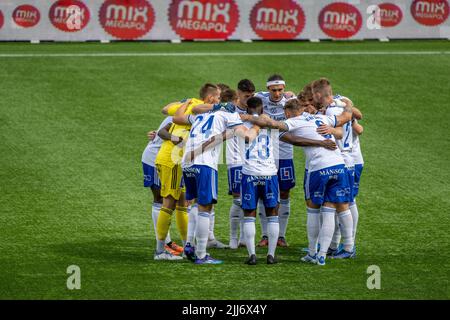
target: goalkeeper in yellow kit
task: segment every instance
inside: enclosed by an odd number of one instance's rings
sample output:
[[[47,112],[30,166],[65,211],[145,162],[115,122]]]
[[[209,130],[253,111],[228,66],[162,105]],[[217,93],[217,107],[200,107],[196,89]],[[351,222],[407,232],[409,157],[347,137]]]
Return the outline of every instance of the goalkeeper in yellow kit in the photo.
[[[161,196],[163,200],[157,223],[157,246],[154,260],[179,260],[183,258],[171,254],[164,249],[165,239],[170,227],[173,212],[175,211],[177,227],[183,241],[184,247],[187,237],[188,220],[187,207],[184,195],[184,188],[182,184],[182,174],[181,161],[184,149],[184,141],[186,141],[190,131],[190,125],[184,125],[172,124],[169,130],[170,137],[161,137],[169,140],[164,141],[156,158],[155,163],[161,183]],[[207,83],[200,90],[200,99],[189,99],[185,114],[191,114],[194,107],[205,103],[212,104],[219,102],[220,90],[216,85]],[[168,115],[173,115],[183,104],[181,101],[168,105],[165,109]]]

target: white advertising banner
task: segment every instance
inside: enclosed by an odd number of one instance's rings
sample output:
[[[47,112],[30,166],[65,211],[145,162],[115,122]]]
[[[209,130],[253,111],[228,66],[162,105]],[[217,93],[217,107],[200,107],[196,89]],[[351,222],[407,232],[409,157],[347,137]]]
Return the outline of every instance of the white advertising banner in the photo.
[[[323,0],[0,0],[0,41],[38,41],[165,40],[278,40],[301,39],[367,39],[450,38],[449,5],[448,0],[343,0],[339,1]]]

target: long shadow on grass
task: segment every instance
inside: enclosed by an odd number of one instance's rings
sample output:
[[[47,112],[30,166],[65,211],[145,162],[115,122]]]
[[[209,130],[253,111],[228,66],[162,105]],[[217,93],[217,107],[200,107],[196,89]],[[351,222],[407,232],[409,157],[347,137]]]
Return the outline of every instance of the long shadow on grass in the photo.
[[[115,263],[128,263],[132,264],[141,263],[145,264],[152,263],[158,263],[153,260],[154,247],[154,243],[151,239],[143,238],[105,238],[94,241],[75,241],[56,244],[49,246],[50,250],[56,253],[61,257],[89,259],[93,261]],[[208,252],[214,257],[233,264],[242,264],[247,256],[247,252],[246,248],[239,248],[238,250],[222,249],[208,249]],[[277,248],[277,253],[280,263],[299,263],[299,258],[302,253],[299,249],[303,246],[294,245],[287,248]],[[264,263],[267,252],[267,248],[257,248],[257,254],[259,262]]]
[[[153,253],[152,244],[149,239],[137,238],[107,238],[95,241],[85,241],[87,242],[78,241],[68,242],[59,244],[51,245],[50,249],[63,257],[71,257],[82,258],[102,262],[131,263],[135,264],[140,262],[147,263],[153,260]]]

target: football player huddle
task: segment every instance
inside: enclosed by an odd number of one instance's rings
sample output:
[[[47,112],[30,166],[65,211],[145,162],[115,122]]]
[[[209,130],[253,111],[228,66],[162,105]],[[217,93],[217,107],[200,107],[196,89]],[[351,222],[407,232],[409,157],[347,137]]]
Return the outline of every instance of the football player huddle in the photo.
[[[305,166],[303,184],[306,205],[308,246],[301,261],[323,266],[327,258],[338,259],[354,258],[356,254],[355,240],[359,214],[355,199],[358,193],[363,161],[359,140],[364,128],[358,122],[363,116],[348,97],[333,94],[331,83],[323,77],[305,86],[298,95],[286,90],[286,84],[282,76],[276,74],[269,77],[266,84],[267,91],[256,92],[253,82],[247,79],[241,80],[235,90],[224,84],[203,84],[198,97],[172,102],[161,110],[167,116],[156,131],[148,132],[149,142],[142,156],[144,186],[149,188],[153,196],[152,215],[156,237],[155,260],[181,260],[185,258],[197,264],[219,264],[224,262],[210,256],[207,252],[208,248],[231,249],[247,247],[246,265],[257,264],[256,246],[267,247],[266,264],[277,264],[276,247],[287,247],[286,232],[291,211],[291,190],[296,186],[296,175],[294,167],[294,146],[302,147],[305,157]],[[214,236],[215,213],[218,197],[218,166],[222,160],[222,143],[226,143],[226,162],[228,170],[228,189],[231,200],[229,215],[230,237],[228,246],[218,240]],[[182,242],[182,247],[172,241],[169,232],[173,213]],[[260,219],[262,238],[256,243],[256,216]]]

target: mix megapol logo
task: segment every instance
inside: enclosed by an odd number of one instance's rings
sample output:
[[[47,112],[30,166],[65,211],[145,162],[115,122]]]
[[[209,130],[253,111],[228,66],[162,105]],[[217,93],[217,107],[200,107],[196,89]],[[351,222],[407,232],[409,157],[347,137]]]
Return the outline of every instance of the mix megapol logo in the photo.
[[[40,19],[40,13],[38,9],[33,6],[29,5],[21,5],[16,8],[15,9],[12,14],[12,18],[16,25],[17,25],[24,28],[28,28],[33,27],[39,23]]]
[[[120,39],[129,39],[129,40],[141,38],[149,32],[153,26],[155,21],[155,14],[152,5],[146,0],[129,0],[125,1],[121,0],[106,0],[102,5],[99,12],[99,20],[101,25],[108,34]]]
[[[54,3],[51,7],[49,11],[49,18],[53,26],[58,29],[64,32],[77,32],[84,29],[89,22],[90,18],[90,12],[88,8],[82,1],[76,0],[59,0]]]
[[[2,11],[0,9],[0,31],[2,27],[4,22],[4,19]]]
[[[169,21],[174,31],[183,39],[226,39],[234,33],[239,21],[239,10],[235,0],[172,0],[169,9]]]
[[[333,38],[342,39],[350,38],[358,33],[362,25],[362,15],[356,7],[350,4],[342,2],[337,2],[325,6],[321,11],[319,15],[319,23],[320,27],[324,33]]]
[[[263,39],[294,39],[301,33],[305,25],[305,15],[303,10],[297,2],[292,0],[282,0],[278,1],[268,0],[260,0],[252,9],[250,15],[250,23],[252,28],[257,35]]]
[[[380,10],[380,25],[383,27],[394,27],[398,25],[402,20],[403,16],[402,10],[396,5],[391,3],[383,3],[378,6]]]
[[[426,26],[436,26],[441,24],[445,22],[449,15],[449,5],[447,0],[414,0],[411,5],[411,13],[414,19],[419,23]]]

